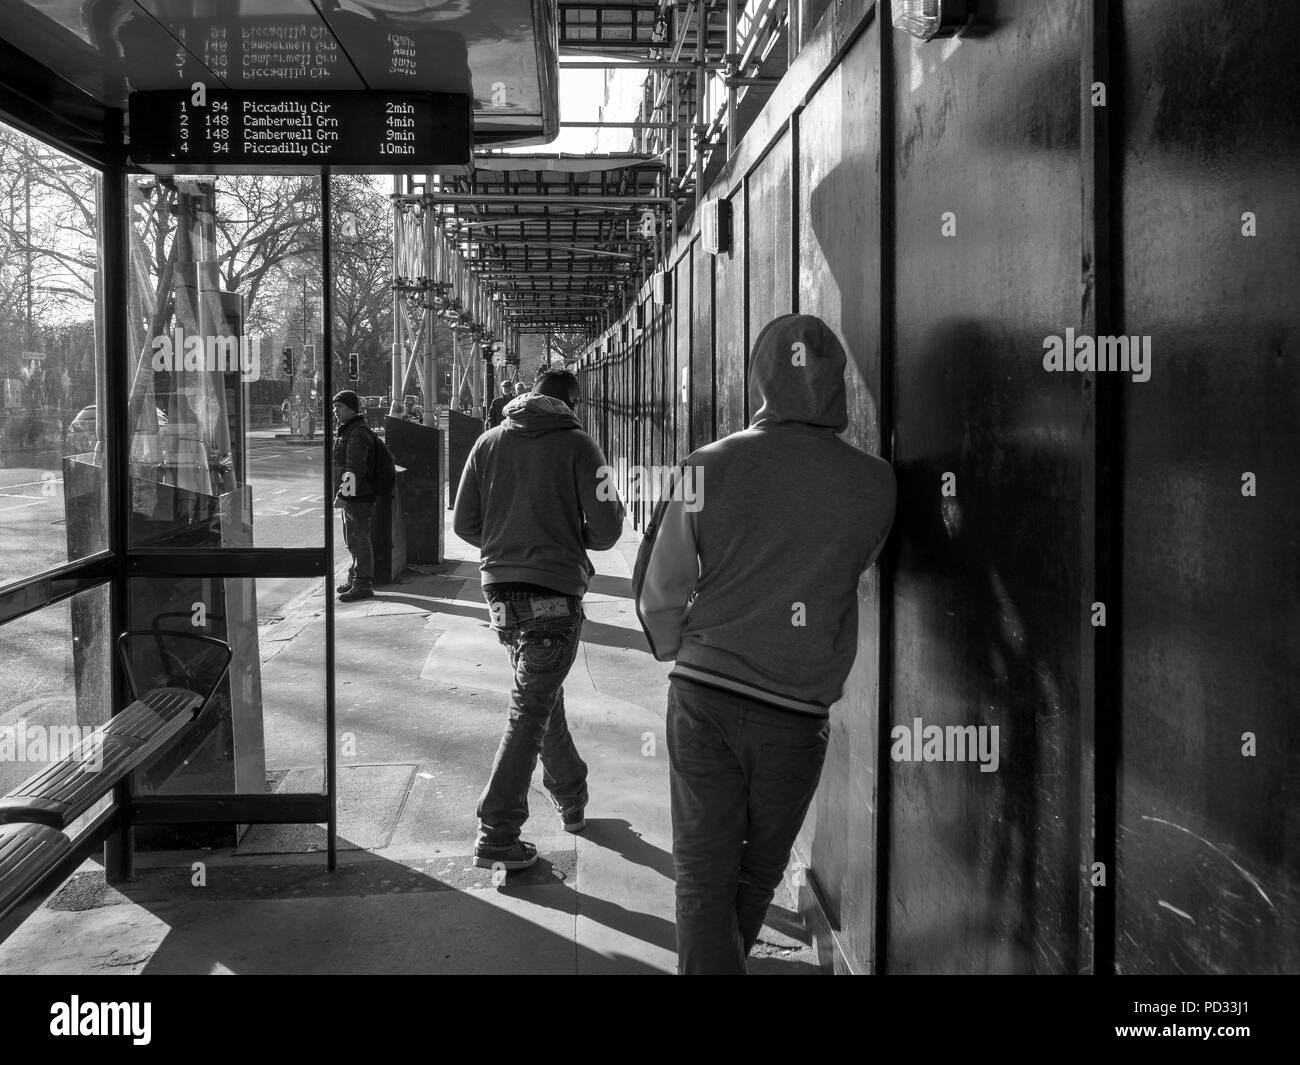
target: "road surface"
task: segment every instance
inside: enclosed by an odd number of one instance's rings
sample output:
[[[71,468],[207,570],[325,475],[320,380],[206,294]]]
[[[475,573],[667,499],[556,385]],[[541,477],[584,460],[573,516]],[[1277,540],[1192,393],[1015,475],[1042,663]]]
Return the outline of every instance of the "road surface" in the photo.
[[[313,445],[296,445],[277,439],[272,431],[258,431],[249,435],[248,476],[253,498],[253,546],[261,548],[277,547],[298,548],[320,547],[324,542],[324,444],[319,436]],[[0,583],[20,580],[68,562],[62,469],[0,469],[0,556],[6,564]],[[315,584],[308,578],[269,578],[258,580],[258,613],[263,617],[276,615],[287,602]]]

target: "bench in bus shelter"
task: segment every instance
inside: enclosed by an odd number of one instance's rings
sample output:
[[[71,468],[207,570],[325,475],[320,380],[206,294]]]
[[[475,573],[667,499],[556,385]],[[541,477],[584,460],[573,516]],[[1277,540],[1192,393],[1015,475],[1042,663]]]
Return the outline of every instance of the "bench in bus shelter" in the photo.
[[[206,635],[155,629],[121,633],[116,644],[134,701],[73,746],[66,755],[42,769],[0,799],[0,942],[72,874],[80,863],[74,856],[78,848],[64,831],[122,783],[130,787],[130,778],[171,747],[204,714],[230,667],[231,649],[225,641]],[[169,679],[168,672],[193,682],[193,673],[163,645],[171,640],[200,641],[195,654],[207,658],[212,679],[203,692],[168,684],[153,686],[140,695],[130,652],[134,641],[147,640],[156,644],[156,660],[164,668],[151,679]]]

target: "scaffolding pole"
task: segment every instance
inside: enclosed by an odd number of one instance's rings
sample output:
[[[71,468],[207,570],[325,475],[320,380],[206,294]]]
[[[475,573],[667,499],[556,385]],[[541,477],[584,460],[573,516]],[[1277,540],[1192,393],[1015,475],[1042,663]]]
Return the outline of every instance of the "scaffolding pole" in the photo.
[[[390,380],[390,401],[389,416],[399,418],[403,415],[402,378],[405,367],[405,352],[403,340],[403,292],[394,284],[392,296],[393,339],[391,349]],[[395,283],[401,275],[400,217],[403,207],[396,197],[401,193],[401,176],[393,175],[393,233],[392,276]]]

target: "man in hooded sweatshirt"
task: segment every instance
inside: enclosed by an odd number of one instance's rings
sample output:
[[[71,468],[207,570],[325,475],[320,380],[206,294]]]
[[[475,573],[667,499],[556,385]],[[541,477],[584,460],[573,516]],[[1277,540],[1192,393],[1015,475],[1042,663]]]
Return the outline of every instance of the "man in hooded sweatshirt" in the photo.
[[[578,650],[589,572],[586,551],[613,548],[622,533],[624,511],[620,501],[601,488],[605,456],[574,413],[579,397],[578,378],[565,370],[549,370],[540,375],[533,392],[507,403],[503,424],[479,436],[468,457],[454,504],[455,534],[480,549],[482,582],[492,626],[509,655],[514,677],[508,721],[478,806],[477,864],[482,867],[527,868],[537,861],[536,847],[518,838],[528,814],[527,794],[540,750],[545,786],[566,830],[577,833],[586,827],[587,768],[576,749],[566,721],[562,686]]]
[[[791,314],[769,322],[752,346],[750,383],[751,426],[692,453],[658,507],[641,549],[634,578],[638,615],[657,660],[674,660],[667,710],[679,973],[742,973],[817,786],[829,736],[829,708],[839,699],[856,654],[858,580],[882,548],[894,518],[896,487],[891,465],[837,438],[847,426],[844,349],[832,330],[817,317]]]

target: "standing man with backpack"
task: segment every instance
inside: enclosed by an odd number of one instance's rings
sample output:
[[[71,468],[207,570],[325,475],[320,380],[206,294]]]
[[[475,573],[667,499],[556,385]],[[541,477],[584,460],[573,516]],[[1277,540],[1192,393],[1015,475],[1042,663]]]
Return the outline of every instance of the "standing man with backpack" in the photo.
[[[376,500],[392,494],[394,470],[390,453],[366,423],[360,411],[360,399],[353,390],[342,390],[333,397],[333,411],[338,428],[332,454],[335,485],[335,505],[342,509],[344,538],[351,557],[347,582],[337,588],[341,603],[373,598],[374,555],[371,540],[371,532]]]

